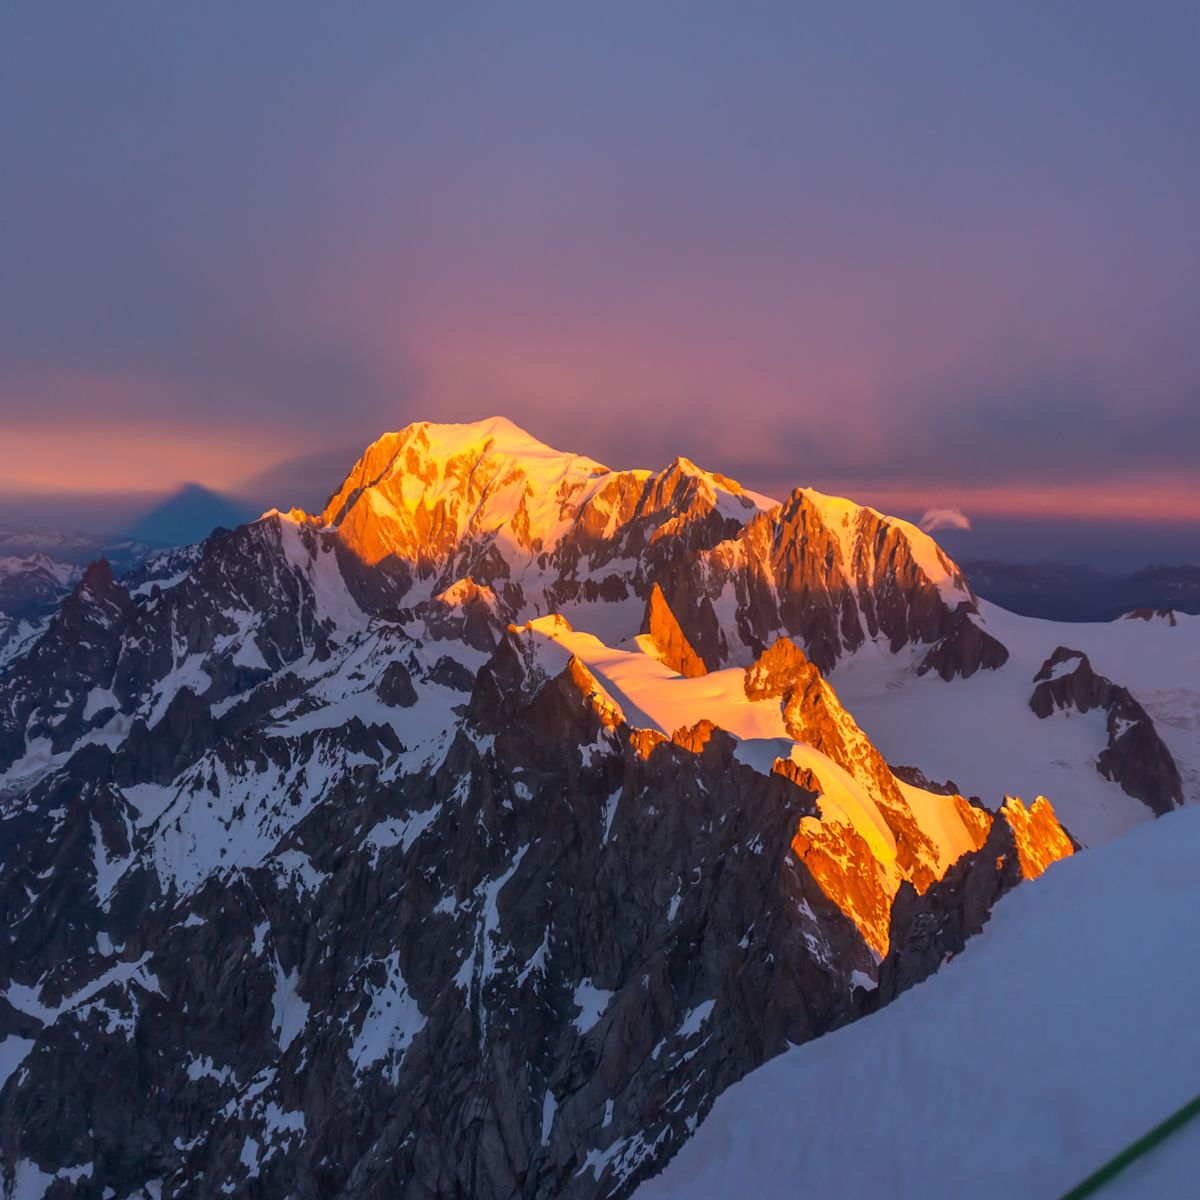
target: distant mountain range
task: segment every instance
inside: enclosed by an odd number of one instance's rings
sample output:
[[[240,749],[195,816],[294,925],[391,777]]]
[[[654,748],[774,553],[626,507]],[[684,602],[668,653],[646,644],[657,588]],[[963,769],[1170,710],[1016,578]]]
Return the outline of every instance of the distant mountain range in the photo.
[[[115,571],[119,573],[138,565],[158,546],[126,537],[108,537],[46,528],[0,525],[0,558],[26,559],[40,554],[59,563],[82,567],[101,557],[107,558]]]
[[[987,560],[958,560],[976,594],[1008,610],[1022,615],[1069,622],[1108,621],[1138,609],[1169,609],[1192,614],[1200,613],[1200,566],[1152,566],[1128,575],[1109,575],[1083,565],[1044,564],[1026,565]]]
[[[154,547],[126,539],[111,540],[82,534],[43,529],[0,527],[0,668],[39,636],[63,600],[78,581],[88,563],[104,557],[121,573],[131,570],[143,563]]]
[[[960,555],[956,560],[972,590],[981,597],[1019,615],[1069,622],[1110,621],[1137,609],[1170,609],[1189,614],[1200,614],[1200,565],[1150,566],[1124,575],[1101,571],[1087,565],[1050,562],[1023,563],[991,558],[974,559]],[[0,556],[25,557],[41,554],[60,563],[82,567],[102,556],[108,559],[117,576],[134,568],[155,550],[198,543],[218,528],[233,529],[256,518],[258,511],[250,502],[189,482],[134,521],[120,536],[109,538],[50,529],[0,527]],[[0,613],[15,614],[16,583],[0,593]]]

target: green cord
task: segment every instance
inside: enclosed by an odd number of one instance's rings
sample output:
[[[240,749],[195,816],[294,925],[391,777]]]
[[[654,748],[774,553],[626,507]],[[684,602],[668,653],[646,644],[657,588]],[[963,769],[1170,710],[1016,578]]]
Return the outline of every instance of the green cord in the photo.
[[[1200,1112],[1200,1096],[1197,1096],[1133,1143],[1087,1178],[1062,1196],[1060,1200],[1079,1200],[1092,1195],[1133,1162],[1161,1143]]]

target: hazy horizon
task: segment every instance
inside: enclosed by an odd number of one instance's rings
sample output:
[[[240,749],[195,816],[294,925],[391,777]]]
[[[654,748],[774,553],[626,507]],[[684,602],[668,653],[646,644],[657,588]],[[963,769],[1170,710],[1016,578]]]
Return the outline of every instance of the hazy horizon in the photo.
[[[369,440],[417,419],[466,420],[501,411],[545,441],[614,464],[657,465],[681,454],[771,493],[802,482],[912,517],[934,508],[959,508],[982,530],[1026,531],[1029,558],[1152,552],[1200,558],[1200,339],[1200,146],[1193,127],[1200,100],[1200,9],[1174,5],[1143,11],[1108,0],[1057,5],[863,6],[672,4],[587,10],[424,6],[346,12],[304,2],[283,9],[131,4],[109,9],[8,6],[0,14],[0,102],[19,118],[0,127],[6,182],[0,193],[0,494],[10,514],[56,508],[69,521],[125,519],[132,493],[161,497],[188,480],[265,505],[318,504]]]
[[[969,512],[954,506],[952,523],[934,523],[929,531],[953,558],[990,559],[1016,563],[1056,563],[1091,566],[1102,571],[1125,573],[1152,565],[1200,564],[1196,530],[1188,521],[1120,520],[1081,517],[1077,519]],[[319,511],[355,462],[364,446],[315,453],[277,463],[225,492],[191,479],[169,489],[105,493],[37,492],[21,494],[0,492],[0,526],[40,528],[110,537],[126,536],[144,519],[185,490],[196,488],[242,510],[242,520],[249,520],[269,509]],[[919,524],[932,512],[927,506],[908,503],[883,489],[838,486],[846,482],[798,475],[790,485],[777,478],[734,475],[745,486],[780,499],[797,485],[841,495]],[[663,468],[669,460],[635,460],[606,463],[616,469],[635,467]],[[719,460],[698,462],[703,468],[733,475],[732,467]],[[557,448],[597,457],[587,446],[565,445]]]

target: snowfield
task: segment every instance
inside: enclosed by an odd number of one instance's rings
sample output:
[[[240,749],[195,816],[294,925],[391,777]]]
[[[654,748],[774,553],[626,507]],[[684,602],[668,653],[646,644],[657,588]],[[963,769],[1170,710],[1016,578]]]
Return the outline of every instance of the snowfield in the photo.
[[[1177,614],[1177,625],[1133,619],[1091,624],[1053,622],[1019,616],[981,601],[986,628],[1010,649],[1006,665],[946,684],[932,674],[917,676],[914,652],[891,653],[871,642],[839,664],[830,678],[838,696],[891,765],[917,765],[931,780],[952,780],[964,794],[979,796],[987,808],[999,808],[1005,794],[1048,797],[1064,826],[1086,847],[1110,841],[1153,817],[1147,807],[1098,773],[1095,760],[1107,742],[1105,713],[1096,709],[1085,714],[1063,711],[1041,720],[1029,708],[1036,672],[1060,644],[1087,654],[1095,671],[1126,687],[1144,705],[1181,771],[1185,803],[1200,802],[1200,617]]]
[[[943,1194],[1049,1200],[1059,1196],[1200,1092],[1200,871],[1200,809],[1190,807],[1139,827],[1125,838],[1056,864],[1000,901],[983,933],[941,971],[873,1016],[783,1054],[725,1092],[664,1174],[639,1188],[637,1200],[707,1200],[753,1193],[757,1200],[790,1200],[799,1195],[838,1200],[882,1195],[897,1200]],[[1194,1196],[1200,1131],[1194,1121],[1099,1193],[1104,1197]],[[938,1180],[957,1181],[942,1193]]]

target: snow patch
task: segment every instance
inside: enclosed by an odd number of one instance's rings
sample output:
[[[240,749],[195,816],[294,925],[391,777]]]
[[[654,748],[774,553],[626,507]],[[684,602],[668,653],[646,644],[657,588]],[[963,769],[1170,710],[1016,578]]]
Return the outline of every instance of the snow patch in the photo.
[[[382,985],[368,984],[366,990],[370,999],[363,1022],[350,1047],[349,1056],[356,1069],[360,1071],[388,1057],[392,1062],[391,1078],[394,1083],[404,1053],[425,1025],[425,1019],[402,974],[396,951],[385,961],[386,975]]]
[[[273,1006],[274,1012],[273,1029],[281,1051],[285,1051],[302,1031],[308,1019],[309,1005],[298,995],[297,988],[299,974],[297,968],[285,975],[280,965],[276,961],[275,972],[275,987],[273,995]]]
[[[573,997],[573,1004],[582,1011],[572,1019],[576,1029],[581,1034],[592,1028],[604,1013],[615,993],[595,986],[588,977],[578,984]]]
[[[715,1005],[715,1000],[707,1000],[689,1011],[678,1031],[679,1037],[687,1037],[698,1033],[703,1024],[707,1021],[711,1014]]]

